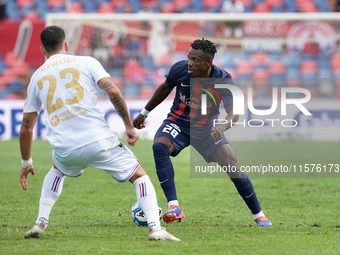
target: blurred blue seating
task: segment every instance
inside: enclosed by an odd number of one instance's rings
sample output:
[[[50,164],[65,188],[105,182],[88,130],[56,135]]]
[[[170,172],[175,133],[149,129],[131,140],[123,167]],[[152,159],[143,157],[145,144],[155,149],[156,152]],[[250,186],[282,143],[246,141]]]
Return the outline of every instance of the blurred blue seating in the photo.
[[[300,67],[301,61],[300,56],[296,53],[288,53],[286,59],[286,67],[288,68],[293,67],[297,68]]]
[[[299,78],[300,76],[300,74],[299,69],[295,68],[287,68],[286,71],[286,78]]]

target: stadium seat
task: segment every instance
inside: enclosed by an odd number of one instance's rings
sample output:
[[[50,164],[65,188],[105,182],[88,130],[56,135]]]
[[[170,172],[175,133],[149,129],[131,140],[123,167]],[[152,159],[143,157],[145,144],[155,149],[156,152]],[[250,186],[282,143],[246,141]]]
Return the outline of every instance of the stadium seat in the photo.
[[[14,70],[10,68],[7,68],[3,70],[2,73],[1,78],[5,79],[6,80],[8,84],[13,81],[17,78],[17,76],[14,71]]]
[[[252,3],[254,5],[261,3],[265,3],[266,0],[253,0]]]
[[[268,65],[268,61],[269,59],[268,54],[261,52],[253,54],[252,59],[252,64],[255,65],[261,65],[266,66]]]
[[[301,75],[310,74],[316,75],[317,73],[317,65],[315,61],[310,60],[306,60],[301,63],[300,71]]]
[[[29,13],[35,12],[33,5],[24,5],[21,9],[21,16],[25,16],[28,12]]]
[[[31,6],[33,7],[35,3],[34,4],[34,0],[17,0],[17,1],[16,3],[19,8],[21,8],[25,6]]]
[[[94,1],[90,0],[83,0],[82,3],[83,1],[84,11],[86,13],[93,13],[97,12],[97,7]]]
[[[12,20],[17,20],[21,18],[21,17],[20,13],[16,4],[12,2],[8,2],[6,5],[6,7],[5,12],[8,18]]]
[[[279,75],[285,75],[285,68],[284,64],[280,61],[275,61],[271,63],[270,62],[269,69],[269,74],[274,75],[278,74]]]
[[[99,4],[97,11],[99,13],[113,13],[115,12],[114,9],[113,5],[109,2],[103,2]]]
[[[282,6],[274,6],[271,8],[271,12],[274,13],[280,13],[284,11]]]
[[[253,85],[255,88],[259,88],[268,89],[269,87],[269,79],[268,72],[265,70],[260,69],[258,70],[254,70],[253,76],[252,77]]]
[[[263,3],[258,3],[260,4],[255,5],[253,9],[253,12],[256,13],[267,13],[271,12],[270,8],[267,4]]]
[[[220,61],[221,61],[221,64],[222,68],[231,69],[235,69],[236,67],[235,61],[234,59],[234,55],[232,54],[224,54],[224,55]]]
[[[238,77],[240,77],[240,75],[249,75],[251,76],[253,69],[252,65],[249,62],[245,61],[243,62],[238,63],[236,71]]]
[[[203,6],[205,10],[205,11],[210,12],[216,12],[221,10],[221,0],[202,0],[203,2]]]
[[[319,68],[318,71],[317,77],[320,78],[331,78],[333,77],[332,72],[333,71],[329,68]]]
[[[317,6],[314,5],[314,3],[306,3],[300,6],[300,11],[302,12],[311,13],[318,12],[318,10]]]
[[[192,0],[191,1],[191,5],[196,13],[204,12],[204,7],[202,1]]]
[[[287,68],[286,71],[286,78],[299,78],[300,76],[300,74],[299,69],[292,67],[294,68]]]
[[[65,6],[57,5],[51,8],[51,10],[52,13],[64,13],[66,9],[65,10]],[[71,12],[76,12],[74,9],[71,9],[70,13]],[[79,12],[79,11],[77,12],[78,14]]]
[[[273,7],[282,7],[283,5],[283,0],[266,0],[265,2],[268,6]]]
[[[49,8],[51,8],[52,10],[53,7],[58,6],[65,6],[65,0],[48,0],[48,3],[47,1]],[[71,1],[71,5],[73,4]]]
[[[148,70],[153,71],[155,68],[154,60],[151,55],[147,54],[142,54],[144,55],[141,55],[139,59],[140,65],[141,67],[145,69],[150,69]]]
[[[77,2],[71,2],[71,3],[68,8],[67,11],[69,13],[83,13],[84,11],[83,5],[81,3]]]
[[[301,59],[300,58],[299,54],[295,53],[288,53],[286,57],[286,61],[285,61],[287,69],[288,68],[299,68],[300,66]]]
[[[340,66],[340,52],[338,52],[334,54],[331,59],[331,64],[333,68],[336,67]]]

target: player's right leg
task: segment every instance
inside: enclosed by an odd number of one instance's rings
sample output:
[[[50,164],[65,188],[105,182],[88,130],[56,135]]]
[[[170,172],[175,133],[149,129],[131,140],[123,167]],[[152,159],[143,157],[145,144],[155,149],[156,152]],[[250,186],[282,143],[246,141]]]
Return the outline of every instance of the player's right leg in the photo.
[[[52,167],[45,177],[42,187],[40,200],[39,205],[39,211],[37,219],[33,228],[28,231],[24,236],[24,238],[38,238],[43,235],[46,228],[48,224],[49,216],[53,206],[59,197],[62,191],[63,183],[65,176],[59,171],[54,167]]]
[[[136,172],[129,181],[134,185],[136,192],[137,197],[137,201],[139,205],[145,214],[148,222],[149,232],[149,240],[174,241],[179,241],[181,240],[168,233],[165,229],[161,227],[159,219],[157,200],[155,190],[148,175],[146,175],[145,171],[139,166]]]
[[[163,215],[163,219],[166,223],[170,223],[174,221],[181,221],[185,216],[184,212],[180,209],[177,198],[176,189],[174,178],[175,175],[173,165],[170,159],[170,155],[175,157],[179,152],[190,144],[190,128],[183,125],[179,123],[176,124],[169,120],[165,120],[156,133],[153,146],[153,152],[155,163],[157,175],[161,186],[166,197],[168,202],[168,211]]]

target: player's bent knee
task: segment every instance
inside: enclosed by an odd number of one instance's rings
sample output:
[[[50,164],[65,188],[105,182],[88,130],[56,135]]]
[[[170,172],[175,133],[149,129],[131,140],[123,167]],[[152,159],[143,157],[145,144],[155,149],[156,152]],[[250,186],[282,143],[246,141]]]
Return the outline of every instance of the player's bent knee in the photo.
[[[168,156],[172,153],[171,152],[167,145],[162,143],[154,143],[152,147],[153,148],[153,152],[155,157],[158,156]]]
[[[131,183],[134,183],[135,180],[141,177],[146,175],[146,173],[142,167],[140,166],[139,166],[135,173],[129,180]]]

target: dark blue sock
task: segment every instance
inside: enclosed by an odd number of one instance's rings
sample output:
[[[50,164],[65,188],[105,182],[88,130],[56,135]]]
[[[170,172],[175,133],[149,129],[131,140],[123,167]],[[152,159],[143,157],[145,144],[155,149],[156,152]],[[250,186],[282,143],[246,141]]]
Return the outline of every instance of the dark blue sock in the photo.
[[[256,214],[260,212],[261,208],[259,203],[253,186],[250,180],[246,174],[242,173],[240,178],[234,179],[230,179],[232,180],[240,195],[244,200],[250,210],[251,210],[252,214]]]
[[[171,153],[169,149],[166,144],[160,143],[154,143],[153,146],[153,151],[156,169],[156,170],[160,184],[167,199],[167,201],[176,200],[177,200],[176,187],[175,188],[174,175],[174,169],[172,163],[170,159],[170,155]]]

